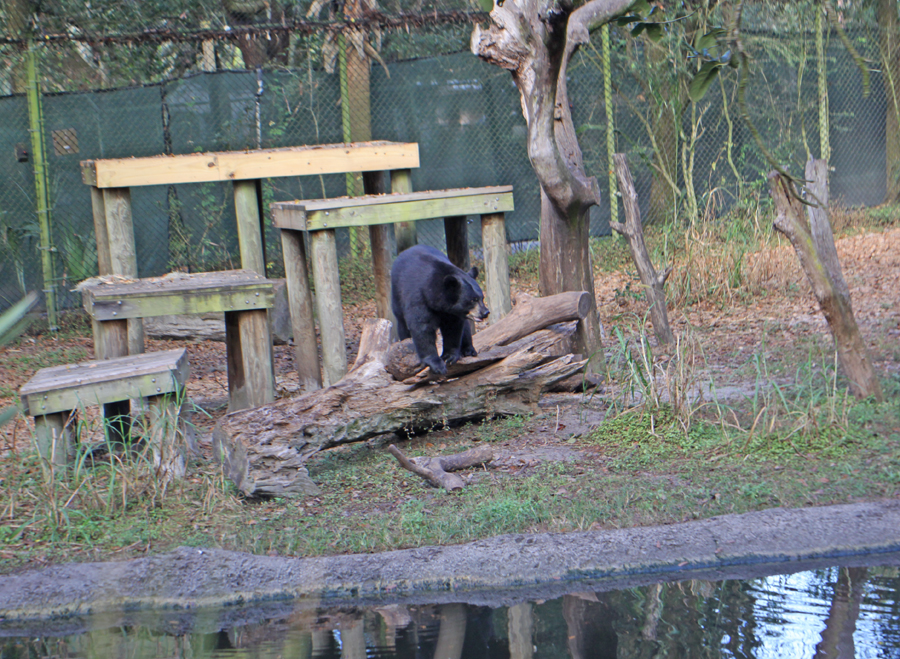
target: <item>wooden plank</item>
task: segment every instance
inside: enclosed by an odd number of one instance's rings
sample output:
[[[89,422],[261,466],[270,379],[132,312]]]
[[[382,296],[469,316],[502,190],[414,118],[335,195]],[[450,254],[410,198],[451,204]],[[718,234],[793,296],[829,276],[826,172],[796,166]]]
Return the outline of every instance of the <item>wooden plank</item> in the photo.
[[[482,245],[484,256],[486,289],[485,302],[490,310],[489,323],[494,324],[507,315],[512,309],[509,278],[507,246],[504,217],[503,213],[481,215],[482,229]]]
[[[315,285],[320,338],[322,346],[323,384],[327,387],[337,382],[347,371],[347,362],[337,255],[334,231],[325,230],[310,233],[310,244],[313,274]]]
[[[283,202],[272,203],[274,224],[280,228],[310,231],[332,228],[398,223],[409,223],[421,220],[491,213],[507,212],[514,209],[513,197],[511,186],[493,188],[477,188],[382,195],[368,195],[354,198],[346,197],[322,200]]]
[[[295,364],[299,378],[299,384],[306,392],[320,389],[322,385],[314,318],[312,290],[309,283],[306,250],[302,233],[290,230],[281,230],[281,237],[293,337],[295,345]]]
[[[101,188],[108,188],[269,178],[383,170],[403,168],[415,168],[419,166],[418,144],[414,143],[374,142],[291,147],[245,151],[154,156],[148,157],[81,161],[82,177],[85,184]]]
[[[77,409],[91,405],[98,405],[174,392],[186,381],[190,369],[185,349],[176,349],[147,355],[131,356],[108,360],[99,360],[43,369],[20,389],[20,397],[30,414],[36,416]]]
[[[259,200],[257,193],[257,180],[235,181],[233,185],[234,189],[234,199],[237,222],[237,230],[242,269],[253,271],[265,277],[266,273],[264,255],[262,228],[260,219]]]
[[[227,276],[223,273],[200,273],[196,275],[184,275],[173,279],[157,278],[126,283],[89,285],[83,288],[84,306],[89,315],[96,321],[105,321],[179,314],[194,314],[264,308],[271,308],[274,304],[273,284],[259,275],[245,271],[231,271],[232,276]]]
[[[255,309],[246,311],[230,311],[225,313],[229,397],[229,412],[260,406],[274,401],[274,374],[271,343],[267,311],[263,309]]]

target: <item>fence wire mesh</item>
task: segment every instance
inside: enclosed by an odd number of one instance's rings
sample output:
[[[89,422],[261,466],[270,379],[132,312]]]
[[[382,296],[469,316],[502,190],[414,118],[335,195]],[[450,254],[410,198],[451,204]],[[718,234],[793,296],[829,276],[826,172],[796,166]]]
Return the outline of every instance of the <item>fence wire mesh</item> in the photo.
[[[81,160],[381,140],[419,143],[420,167],[412,172],[413,190],[512,184],[516,209],[506,217],[509,243],[528,246],[539,240],[540,189],[526,152],[526,128],[517,91],[509,72],[486,64],[468,52],[469,22],[446,23],[401,29],[284,30],[275,35],[249,31],[245,40],[221,38],[221,30],[175,41],[114,42],[49,39],[34,47],[42,91],[38,134],[46,155],[53,280],[45,282],[31,138],[34,109],[20,90],[24,52],[19,45],[2,46],[0,118],[0,307],[6,307],[30,290],[55,290],[60,307],[78,306],[73,284],[98,273],[90,188],[81,181]],[[611,128],[607,120],[600,32],[577,54],[569,72],[570,102],[588,173],[597,176],[605,203],[591,210],[591,235],[607,235],[610,220],[607,131],[614,130],[615,150],[627,153],[645,222],[691,222],[722,219],[765,198],[767,164],[740,113],[736,75],[721,75],[698,104],[688,101],[687,90],[694,67],[682,33],[673,30],[657,44],[615,28],[611,32]],[[747,112],[776,159],[798,173],[808,156],[829,158],[832,198],[846,205],[877,205],[896,195],[896,155],[887,145],[897,138],[894,65],[883,66],[885,37],[870,18],[845,26],[871,73],[871,89],[865,90],[858,65],[826,25],[823,58],[817,56],[814,28],[774,32],[763,14],[754,30],[746,30],[745,47],[753,56],[753,78],[747,85]],[[132,204],[139,276],[156,276],[172,270],[207,271],[240,266],[230,183],[133,187]],[[263,182],[264,209],[273,201],[363,193],[361,177],[353,175],[269,179]],[[283,276],[279,236],[266,218],[266,265],[269,276]],[[443,222],[420,222],[419,241],[443,248]],[[339,234],[340,255],[352,254],[363,234]],[[478,248],[481,234],[470,221],[470,244]],[[827,96],[819,83],[819,66],[824,66]],[[826,125],[818,111],[827,102]],[[147,17],[132,16],[136,28]],[[90,28],[100,35],[101,19]],[[815,25],[812,13],[803,25]]]

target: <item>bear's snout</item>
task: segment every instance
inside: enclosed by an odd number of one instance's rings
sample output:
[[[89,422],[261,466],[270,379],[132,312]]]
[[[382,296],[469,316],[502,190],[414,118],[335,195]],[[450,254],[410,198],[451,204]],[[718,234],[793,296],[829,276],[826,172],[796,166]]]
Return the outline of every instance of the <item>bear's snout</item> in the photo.
[[[472,308],[467,315],[468,318],[477,321],[481,321],[489,317],[490,311],[483,302],[479,301]]]

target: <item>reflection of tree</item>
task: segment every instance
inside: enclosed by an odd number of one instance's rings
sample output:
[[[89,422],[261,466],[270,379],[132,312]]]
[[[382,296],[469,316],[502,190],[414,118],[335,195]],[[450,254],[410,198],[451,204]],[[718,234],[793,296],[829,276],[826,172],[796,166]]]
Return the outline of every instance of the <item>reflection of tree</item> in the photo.
[[[821,636],[821,641],[816,645],[815,659],[853,659],[855,652],[853,636],[856,628],[863,593],[868,576],[868,568],[840,568],[837,582],[834,587],[833,597]]]

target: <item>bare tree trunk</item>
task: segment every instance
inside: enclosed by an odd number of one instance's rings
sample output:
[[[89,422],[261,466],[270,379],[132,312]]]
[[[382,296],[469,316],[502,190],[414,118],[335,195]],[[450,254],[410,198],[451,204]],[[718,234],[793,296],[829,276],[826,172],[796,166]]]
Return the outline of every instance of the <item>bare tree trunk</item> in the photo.
[[[823,248],[821,219],[813,217],[812,222],[805,219],[804,206],[789,190],[790,183],[786,181],[775,171],[769,174],[770,187],[777,213],[774,223],[776,228],[787,236],[794,247],[833,335],[841,364],[851,384],[851,389],[857,397],[873,397],[877,400],[883,400],[883,393],[868,356],[865,345],[853,314],[849,295],[842,277],[836,255],[824,256],[828,250]],[[825,167],[808,166],[807,177],[814,175],[824,176]],[[819,181],[812,187],[821,191],[827,187],[824,181]]]
[[[593,309],[578,332],[583,355],[591,357],[591,370],[599,370],[604,361],[600,345],[599,321],[596,317],[591,259],[588,241],[589,209],[601,201],[596,179],[586,174],[572,118],[567,89],[567,65],[578,47],[589,41],[591,31],[628,10],[635,0],[593,0],[576,7],[571,3],[559,3],[554,0],[510,0],[505,3],[496,3],[491,13],[491,24],[486,30],[476,25],[471,38],[471,50],[484,60],[510,71],[519,91],[527,129],[527,149],[530,161],[540,182],[542,195],[540,286],[543,295],[575,290],[591,293]]]
[[[886,100],[885,114],[886,164],[886,188],[885,203],[900,203],[900,18],[896,0],[877,0],[876,12],[879,29],[879,42]]]
[[[644,240],[639,206],[636,192],[625,154],[614,154],[614,161],[626,219],[625,223],[610,222],[611,228],[626,238],[632,257],[637,269],[647,297],[651,319],[659,344],[667,344],[675,341],[668,319],[664,288],[665,282],[671,272],[671,266],[661,274],[657,273],[652,263]]]

